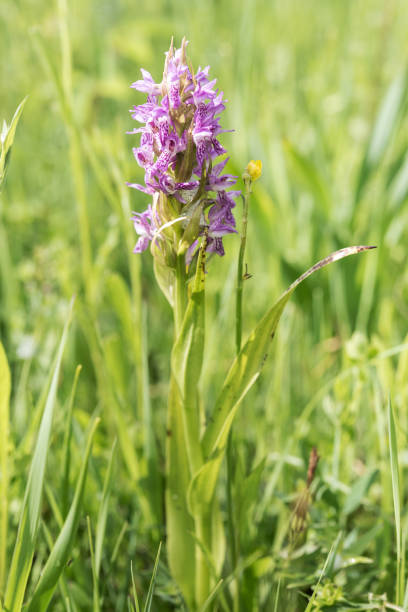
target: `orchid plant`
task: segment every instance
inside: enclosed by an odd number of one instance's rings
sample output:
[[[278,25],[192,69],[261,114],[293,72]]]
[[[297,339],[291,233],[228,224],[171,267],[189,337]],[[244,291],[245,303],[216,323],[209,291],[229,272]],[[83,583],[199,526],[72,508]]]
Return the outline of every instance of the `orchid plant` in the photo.
[[[204,609],[219,588],[226,551],[226,540],[222,515],[217,494],[217,483],[231,428],[239,406],[259,376],[282,313],[295,288],[311,274],[329,263],[374,247],[360,246],[348,247],[329,255],[298,278],[266,313],[245,341],[241,344],[244,266],[248,205],[253,182],[261,175],[261,162],[251,161],[243,174],[244,191],[235,189],[237,177],[223,172],[229,159],[218,137],[226,130],[221,127],[220,118],[225,108],[224,94],[216,88],[216,80],[209,77],[209,67],[194,72],[186,53],[187,42],[184,38],[178,50],[172,44],[166,55],[162,80],[157,84],[149,72],[142,70],[142,78],[131,86],[147,95],[147,101],[131,109],[131,117],[142,125],[128,133],[140,135],[140,143],[133,151],[136,161],[144,169],[144,184],[129,182],[128,185],[150,196],[150,202],[144,212],[134,213],[133,222],[138,238],[134,251],[139,254],[149,248],[153,256],[156,278],[174,311],[174,341],[171,357],[171,376],[169,388],[166,457],[166,547],[170,569],[190,610]],[[199,394],[205,335],[205,285],[207,276],[216,270],[216,255],[224,256],[224,236],[237,233],[233,209],[242,199],[243,205],[243,222],[237,268],[236,315],[236,354],[214,406],[206,406],[205,416],[202,411],[203,401]]]

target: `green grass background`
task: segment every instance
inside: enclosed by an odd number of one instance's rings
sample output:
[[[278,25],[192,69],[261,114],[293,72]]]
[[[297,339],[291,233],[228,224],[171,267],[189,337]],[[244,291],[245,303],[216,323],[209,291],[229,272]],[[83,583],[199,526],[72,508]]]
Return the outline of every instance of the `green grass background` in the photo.
[[[18,129],[5,189],[0,204],[0,332],[12,369],[11,442],[12,472],[8,547],[12,550],[29,461],[39,417],[36,404],[46,383],[71,296],[77,294],[75,314],[59,389],[59,403],[49,459],[43,517],[52,534],[58,528],[52,501],[66,509],[79,468],[84,432],[95,411],[103,418],[96,437],[79,532],[66,577],[74,610],[92,609],[92,577],[86,515],[96,524],[110,450],[115,438],[119,438],[101,568],[102,610],[127,610],[131,560],[140,594],[146,594],[159,541],[163,539],[162,504],[166,399],[172,331],[172,313],[155,283],[150,255],[132,256],[133,234],[129,211],[145,209],[148,196],[126,188],[125,181],[142,181],[141,170],[131,156],[136,143],[128,108],[143,101],[143,95],[129,88],[143,66],[158,80],[171,35],[178,44],[184,34],[190,42],[189,55],[195,67],[208,65],[229,102],[222,125],[235,131],[222,137],[231,157],[229,170],[240,175],[250,158],[263,159],[263,174],[251,201],[246,260],[253,277],[244,284],[244,333],[249,331],[265,310],[301,272],[331,251],[352,244],[376,244],[378,250],[337,264],[313,277],[300,289],[286,311],[262,377],[241,408],[233,438],[237,472],[233,491],[240,536],[242,610],[289,610],[304,610],[307,601],[298,592],[310,593],[334,540],[342,533],[336,560],[329,567],[327,589],[340,584],[347,601],[368,603],[369,592],[395,603],[396,547],[386,411],[387,396],[391,394],[396,415],[403,502],[406,495],[407,433],[408,208],[408,120],[407,116],[408,10],[405,0],[286,0],[207,0],[143,1],[70,0],[65,18],[62,2],[6,0],[0,4],[0,116],[9,120],[22,97],[29,95]],[[227,255],[210,263],[208,278],[206,358],[202,386],[207,410],[224,379],[234,348],[234,284],[239,241],[233,235],[225,240]],[[296,495],[305,483],[309,452],[314,444],[321,455],[308,533],[295,552],[289,550],[286,533]],[[82,365],[74,407],[69,483],[62,478],[63,446],[69,396],[77,364]],[[159,566],[154,609],[180,609],[178,593],[168,574],[164,549]],[[47,552],[47,539],[41,535],[33,572],[35,581]],[[265,458],[259,486],[249,487],[248,473]],[[66,609],[56,598],[51,609]],[[408,515],[402,513],[403,534]]]

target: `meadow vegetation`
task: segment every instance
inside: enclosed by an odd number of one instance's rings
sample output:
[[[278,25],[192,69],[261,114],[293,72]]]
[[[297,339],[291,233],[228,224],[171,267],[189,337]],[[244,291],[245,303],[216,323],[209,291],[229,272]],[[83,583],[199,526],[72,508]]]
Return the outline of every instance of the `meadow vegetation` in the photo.
[[[168,567],[164,523],[166,409],[173,331],[172,312],[155,280],[151,255],[132,253],[136,239],[130,215],[146,208],[147,195],[128,189],[125,181],[140,182],[143,176],[130,151],[136,144],[128,109],[144,97],[129,87],[143,66],[159,79],[171,37],[190,40],[189,55],[195,66],[209,64],[229,102],[222,125],[236,129],[221,138],[231,156],[227,171],[240,175],[251,158],[263,160],[263,177],[254,184],[250,202],[246,257],[248,277],[243,286],[243,339],[280,295],[306,269],[331,252],[349,245],[377,245],[377,250],[341,261],[313,275],[298,289],[283,314],[262,373],[239,408],[217,490],[227,537],[227,552],[217,588],[202,611],[408,610],[405,544],[407,535],[408,329],[408,112],[408,10],[404,0],[317,0],[313,2],[257,0],[153,0],[136,3],[129,0],[7,0],[0,4],[0,118],[9,122],[26,95],[0,197],[0,338],[5,352],[0,351],[0,611],[17,612],[24,598],[29,610],[81,611],[186,610],[185,603]],[[235,353],[235,291],[239,238],[227,236],[225,257],[210,261],[206,281],[206,340],[201,386],[203,409],[213,406]],[[20,521],[25,565],[17,568],[11,563]],[[8,409],[8,362],[11,375],[11,395]],[[313,478],[307,476],[312,452]]]

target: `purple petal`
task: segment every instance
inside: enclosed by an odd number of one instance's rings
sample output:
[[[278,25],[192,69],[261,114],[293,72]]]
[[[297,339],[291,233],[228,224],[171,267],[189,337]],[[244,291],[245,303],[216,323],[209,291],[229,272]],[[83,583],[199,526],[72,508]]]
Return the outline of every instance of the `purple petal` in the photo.
[[[150,240],[146,237],[140,237],[136,244],[136,245],[133,250],[133,253],[140,253],[144,251],[148,248]]]

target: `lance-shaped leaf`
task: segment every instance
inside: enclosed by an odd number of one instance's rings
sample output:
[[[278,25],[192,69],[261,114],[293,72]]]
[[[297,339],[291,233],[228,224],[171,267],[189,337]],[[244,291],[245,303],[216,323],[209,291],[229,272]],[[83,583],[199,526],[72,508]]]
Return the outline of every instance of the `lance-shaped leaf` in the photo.
[[[205,244],[200,250],[193,290],[184,317],[180,332],[172,351],[171,374],[168,410],[167,438],[166,443],[167,467],[166,504],[167,520],[167,552],[171,571],[189,605],[193,605],[194,599],[195,565],[195,542],[193,537],[194,523],[187,507],[187,492],[192,475],[192,463],[198,470],[202,463],[199,431],[197,385],[200,374],[204,339],[204,264]]]
[[[6,610],[20,610],[22,606],[27,583],[35,550],[41,507],[42,494],[44,483],[46,463],[57,392],[58,382],[63,352],[66,343],[73,305],[72,300],[59,347],[50,387],[46,401],[31,465],[27,485],[23,502],[19,526],[5,593],[4,606]]]
[[[0,154],[0,190],[1,192],[2,183],[4,182],[9,161],[12,147],[18,122],[27,98],[24,98],[17,108],[9,126],[4,120],[0,136],[1,147]]]
[[[205,251],[208,239],[204,236],[199,252],[193,288],[186,311],[180,333],[173,348],[171,362],[172,374],[178,386],[183,407],[183,415],[185,439],[191,473],[193,474],[202,466],[202,460],[199,429],[199,416],[198,387],[202,366],[204,345],[205,307],[204,301],[205,293]]]
[[[233,362],[219,396],[217,400],[202,441],[203,451],[206,462],[195,476],[190,487],[189,496],[189,505],[194,513],[197,507],[210,502],[216,485],[220,466],[225,450],[228,434],[239,405],[259,376],[268,353],[270,343],[273,338],[282,313],[287,303],[297,286],[316,271],[331,263],[347,256],[364,251],[375,247],[362,246],[346,247],[333,253],[313,266],[291,284],[290,286],[264,316],[249,336],[247,341]]]
[[[192,533],[194,533],[194,523],[187,507],[186,493],[191,479],[184,437],[184,430],[182,413],[183,408],[177,383],[172,375],[170,382],[168,405],[168,412],[166,450],[166,504],[167,526],[167,555],[171,573],[182,592],[188,607],[194,607],[195,562],[195,543]]]
[[[89,460],[94,434],[100,419],[96,418],[93,423],[89,434],[85,453],[77,483],[73,501],[70,508],[69,512],[47,561],[26,612],[43,612],[47,609],[60,577],[69,559],[73,546],[82,507],[82,502]]]

